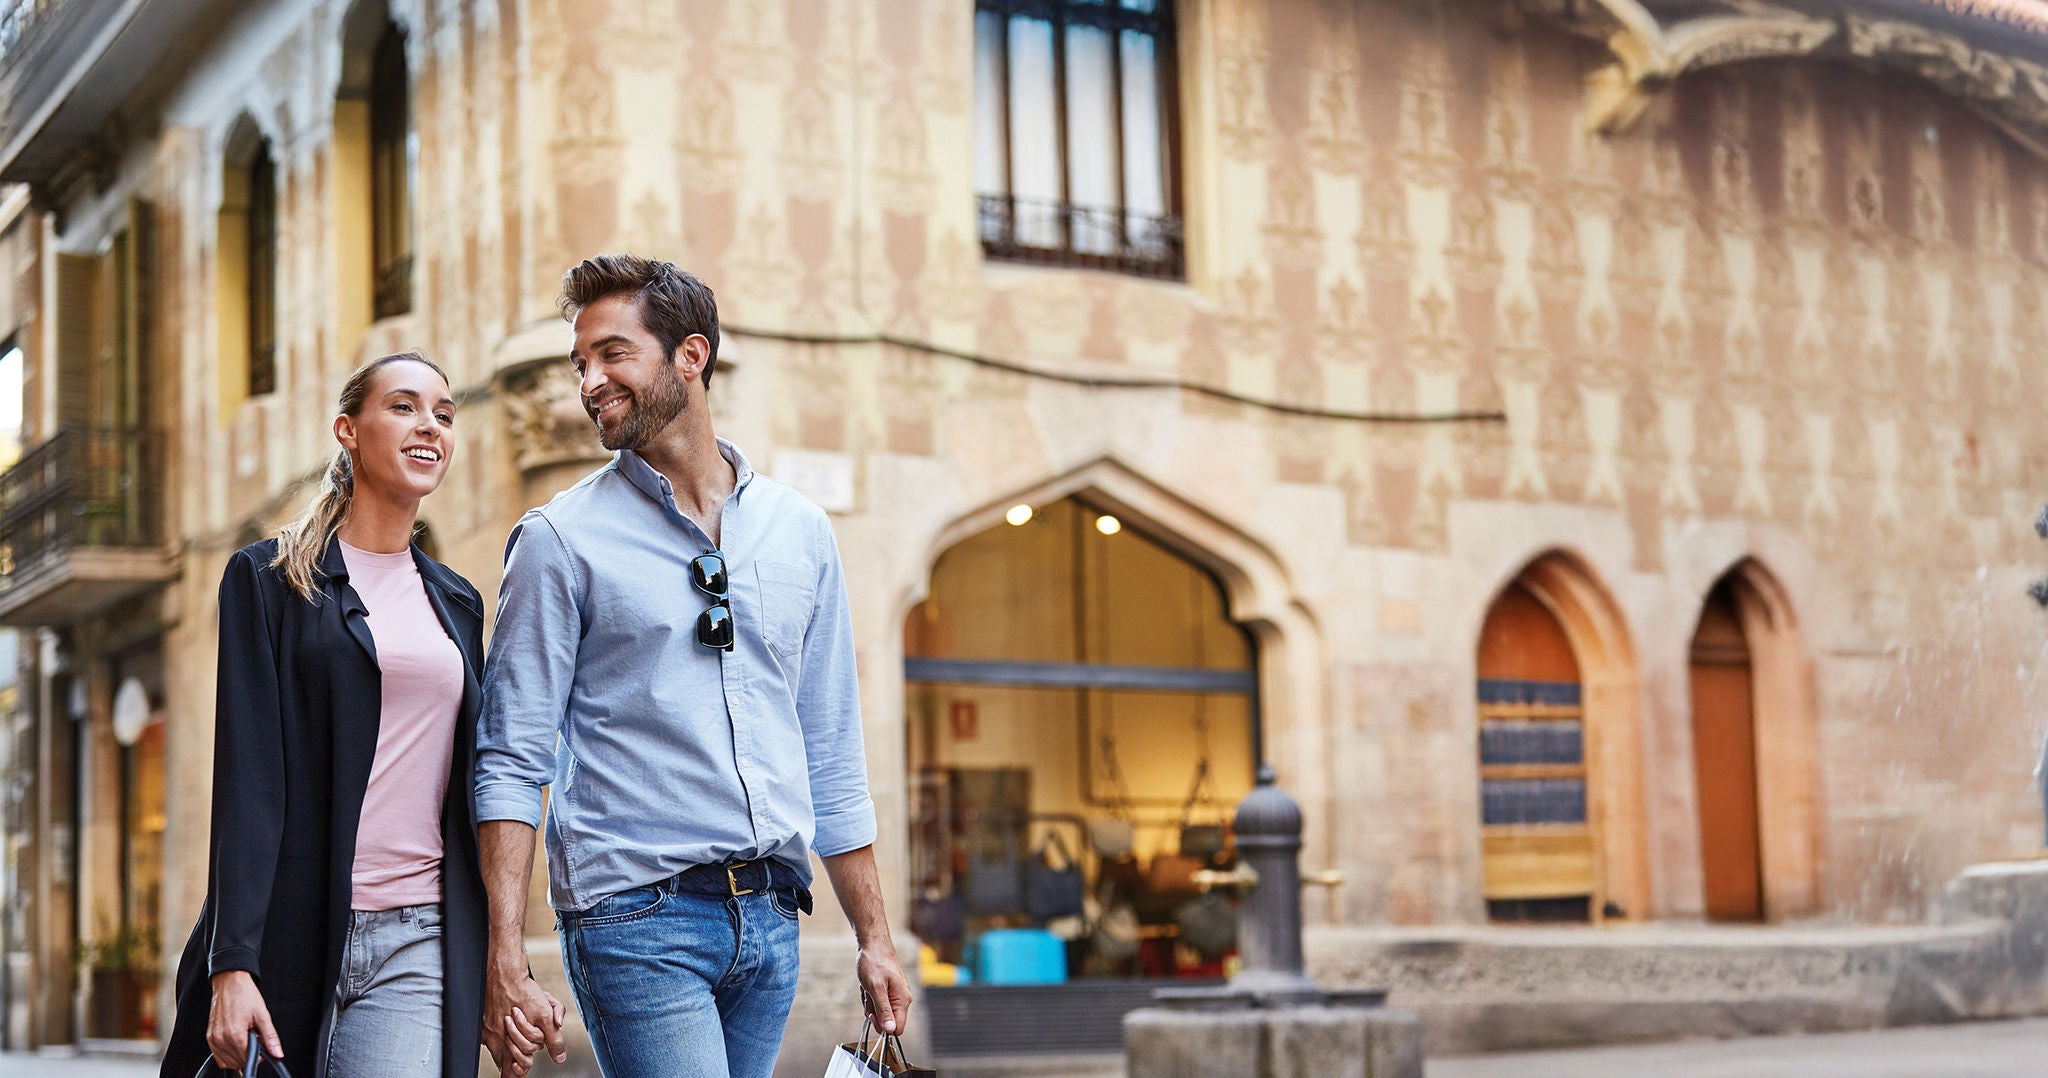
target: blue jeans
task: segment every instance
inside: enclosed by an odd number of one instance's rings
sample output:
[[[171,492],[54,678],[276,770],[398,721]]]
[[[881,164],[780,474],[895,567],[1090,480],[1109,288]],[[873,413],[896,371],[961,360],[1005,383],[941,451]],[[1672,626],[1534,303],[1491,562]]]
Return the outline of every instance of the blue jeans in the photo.
[[[771,1078],[795,992],[798,970],[798,905],[794,890],[779,888],[736,897],[676,891],[669,882],[610,895],[586,911],[559,914],[564,964],[604,1078]]]
[[[344,961],[326,1024],[318,1078],[437,1078],[442,1072],[442,1027],[443,991],[442,912],[438,905],[419,905],[379,911],[352,911],[346,935]]]

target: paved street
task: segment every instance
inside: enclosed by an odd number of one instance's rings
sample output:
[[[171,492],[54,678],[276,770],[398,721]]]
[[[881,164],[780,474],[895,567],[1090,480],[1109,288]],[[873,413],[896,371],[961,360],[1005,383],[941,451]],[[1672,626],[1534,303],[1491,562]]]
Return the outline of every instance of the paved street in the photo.
[[[8,1052],[0,1055],[0,1074],[8,1078],[153,1078],[157,1073],[154,1061],[68,1058],[43,1054]]]
[[[1430,1060],[1426,1078],[1807,1078],[2032,1078],[2043,1073],[2048,1055],[2048,1019],[1845,1034],[1766,1038],[1501,1055]],[[8,1078],[152,1078],[154,1065],[140,1061],[68,1058],[8,1052],[0,1057],[0,1074]]]
[[[1431,1060],[1426,1078],[1790,1078],[2033,1078],[2048,1068],[2048,1019],[1843,1034],[1763,1038]]]

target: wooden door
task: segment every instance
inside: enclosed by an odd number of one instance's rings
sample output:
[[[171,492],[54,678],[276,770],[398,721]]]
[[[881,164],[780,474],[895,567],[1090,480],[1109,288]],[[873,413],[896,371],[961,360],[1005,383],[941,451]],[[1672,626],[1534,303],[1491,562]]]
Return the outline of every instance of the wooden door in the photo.
[[[1757,921],[1763,918],[1754,719],[1754,693],[1749,651],[1737,616],[1732,585],[1725,581],[1708,597],[1691,648],[1692,723],[1703,864],[1706,914],[1713,921]]]
[[[1477,662],[1483,892],[1491,919],[1498,921],[1597,921],[1601,908],[1598,863],[1590,818],[1586,738],[1577,660],[1563,626],[1529,589],[1516,582],[1497,599],[1482,630]]]

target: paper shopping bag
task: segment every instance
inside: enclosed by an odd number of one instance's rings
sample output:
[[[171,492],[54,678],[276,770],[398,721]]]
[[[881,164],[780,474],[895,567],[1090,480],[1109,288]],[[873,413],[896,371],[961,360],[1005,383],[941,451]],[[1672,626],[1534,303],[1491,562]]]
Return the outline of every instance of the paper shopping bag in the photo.
[[[914,1066],[907,1060],[900,1038],[893,1034],[885,1035],[873,1031],[871,1026],[864,1026],[860,1040],[844,1043],[834,1050],[824,1078],[905,1078],[909,1076],[938,1076],[936,1069]]]

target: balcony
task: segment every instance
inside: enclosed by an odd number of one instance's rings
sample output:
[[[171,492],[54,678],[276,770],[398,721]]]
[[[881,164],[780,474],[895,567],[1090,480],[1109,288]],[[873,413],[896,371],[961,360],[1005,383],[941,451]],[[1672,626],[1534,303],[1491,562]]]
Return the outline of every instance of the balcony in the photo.
[[[167,57],[193,56],[192,35],[202,27],[223,25],[231,0],[0,0],[0,181],[42,184],[88,164],[102,153],[80,154],[103,135],[108,119]],[[166,42],[185,43],[167,50]]]
[[[1000,194],[978,195],[980,232],[984,253],[988,258],[1032,264],[1097,269],[1144,277],[1179,279],[1186,275],[1181,219],[1172,215],[1156,216],[1107,208],[1019,198]]]
[[[61,626],[74,623],[161,586],[175,577],[175,567],[163,538],[162,438],[154,432],[65,430],[28,452],[16,466],[0,474],[0,626]]]

